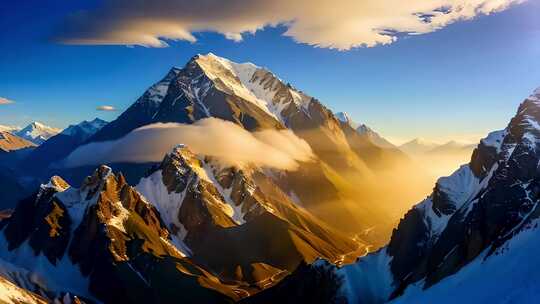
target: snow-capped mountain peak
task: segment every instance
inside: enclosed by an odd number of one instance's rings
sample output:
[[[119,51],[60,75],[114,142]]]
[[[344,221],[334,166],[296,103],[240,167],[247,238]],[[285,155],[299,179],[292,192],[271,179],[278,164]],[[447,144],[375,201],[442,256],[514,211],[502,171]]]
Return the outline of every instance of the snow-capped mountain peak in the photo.
[[[176,67],[172,67],[163,79],[151,86],[139,100],[137,100],[136,104],[151,104],[151,106],[155,107],[161,103],[166,95],[170,85],[173,80],[178,74],[181,68]]]
[[[527,98],[530,100],[534,100],[532,101],[540,102],[540,87],[538,87],[538,88],[534,90],[532,94]]]
[[[354,129],[357,129],[359,126],[359,124],[353,121],[349,114],[345,112],[337,112],[336,114],[335,112],[335,117],[340,121],[349,125]]]
[[[34,143],[39,145],[51,137],[61,132],[61,129],[54,128],[43,124],[39,122],[33,122],[21,130],[15,133],[19,136]]]
[[[93,119],[95,120],[89,121],[84,121],[76,125],[71,125],[60,133],[69,136],[74,136],[79,135],[84,140],[88,138],[94,134],[99,130],[105,126],[108,122],[98,118]]]
[[[237,63],[210,53],[206,55],[196,55],[192,61],[197,63],[208,77],[213,81],[215,86],[222,90],[231,92],[245,100],[252,103],[271,116],[282,122],[286,122],[282,115],[283,110],[293,103],[298,109],[306,112],[312,99],[300,91],[285,83],[271,72],[252,63]]]

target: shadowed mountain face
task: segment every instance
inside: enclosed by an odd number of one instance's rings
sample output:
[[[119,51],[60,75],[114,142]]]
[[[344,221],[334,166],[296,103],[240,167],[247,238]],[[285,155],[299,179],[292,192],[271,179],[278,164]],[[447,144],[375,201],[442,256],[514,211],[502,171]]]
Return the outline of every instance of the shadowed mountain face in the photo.
[[[461,167],[451,175],[438,180],[431,195],[407,212],[393,233],[389,244],[380,250],[359,259],[357,263],[334,269],[342,286],[337,293],[347,298],[350,303],[382,303],[394,298],[397,303],[453,303],[457,301],[471,303],[489,303],[507,297],[523,302],[530,302],[538,296],[537,286],[529,281],[540,269],[540,265],[534,258],[539,251],[538,236],[540,191],[538,163],[540,159],[540,89],[521,104],[516,115],[504,130],[493,132],[483,139],[473,153],[470,163]],[[264,294],[274,295],[275,290],[292,288],[305,279],[305,274],[295,274]],[[312,270],[304,273],[316,271],[316,265],[312,265]],[[329,276],[332,284],[337,280]]]
[[[36,146],[35,144],[13,134],[9,132],[0,132],[0,210],[14,207],[18,201],[28,193],[26,187],[23,182],[19,172],[17,171],[16,164],[33,150]]]
[[[20,199],[33,193],[42,181],[47,181],[53,174],[67,173],[58,168],[50,168],[54,163],[63,159],[98,130],[107,123],[97,118],[91,121],[85,121],[79,124],[70,126],[58,134],[46,133],[51,136],[39,146],[31,142],[10,133],[0,133],[0,179],[2,183],[0,190],[0,209],[13,208]],[[38,122],[30,126],[29,134],[37,136],[43,135],[40,130],[50,130]],[[87,174],[79,178],[80,181],[95,168],[88,168],[84,173],[72,172],[64,177],[71,180],[73,175]]]
[[[48,175],[55,172],[51,172],[50,166],[63,159],[81,145],[93,135],[107,124],[107,122],[97,118],[91,121],[84,121],[78,124],[70,126],[58,134],[48,139],[28,155],[20,165],[25,169],[35,174],[44,175]]]
[[[38,122],[33,122],[22,129],[15,132],[16,135],[37,145],[39,145],[46,141],[46,140],[62,131],[56,128],[50,127]]]
[[[26,140],[9,132],[0,132],[0,166],[9,168],[13,169],[17,167],[17,163],[28,155],[36,148],[36,144]]]

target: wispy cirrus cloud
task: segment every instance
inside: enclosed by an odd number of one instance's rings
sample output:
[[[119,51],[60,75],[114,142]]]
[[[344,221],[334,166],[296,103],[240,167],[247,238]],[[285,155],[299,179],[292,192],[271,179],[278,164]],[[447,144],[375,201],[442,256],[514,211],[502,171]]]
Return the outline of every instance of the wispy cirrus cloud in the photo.
[[[223,34],[226,38],[236,41],[241,41],[244,34],[253,33],[268,26],[284,25],[287,29],[284,34],[298,42],[320,47],[344,50],[361,46],[370,47],[392,43],[397,40],[398,34],[423,34],[435,31],[457,21],[472,19],[479,15],[485,15],[500,11],[527,0],[332,0],[231,0],[227,1],[215,0],[195,1],[179,0],[132,1],[130,0],[108,0],[101,8],[72,15],[57,38],[66,44],[137,45],[152,47],[167,47],[167,40],[197,41],[193,33],[209,31]]]
[[[0,97],[0,105],[7,105],[15,103],[14,101],[4,97]]]
[[[102,105],[104,106],[99,106],[95,109],[98,111],[117,111],[116,107],[108,105]]]

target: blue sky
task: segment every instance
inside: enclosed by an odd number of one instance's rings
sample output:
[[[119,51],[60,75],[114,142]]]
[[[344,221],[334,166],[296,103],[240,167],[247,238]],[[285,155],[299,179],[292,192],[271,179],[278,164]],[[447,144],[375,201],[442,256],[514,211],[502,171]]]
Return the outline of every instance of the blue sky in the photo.
[[[56,43],[52,38],[64,24],[66,16],[78,10],[99,7],[102,2],[67,1],[53,0],[44,4],[33,1],[7,4],[0,12],[0,50],[0,96],[16,102],[9,105],[0,105],[0,124],[22,125],[35,120],[57,127],[96,117],[112,120],[138,98],[149,85],[161,78],[171,66],[181,66],[195,54],[211,52],[235,61],[250,61],[270,69],[283,79],[320,100],[335,111],[346,111],[356,120],[367,124],[392,140],[399,141],[419,137],[440,141],[449,139],[474,140],[491,130],[503,128],[516,111],[518,104],[540,84],[540,1],[529,1],[513,6],[502,12],[454,23],[432,33],[399,37],[396,43],[368,48],[354,48],[342,51],[299,43],[282,35],[288,29],[284,26],[267,27],[252,34],[245,34],[242,42],[236,42],[212,32],[195,33],[196,42],[168,41],[169,47],[159,48],[100,45],[68,45]],[[120,112],[97,112],[96,106],[113,104]]]

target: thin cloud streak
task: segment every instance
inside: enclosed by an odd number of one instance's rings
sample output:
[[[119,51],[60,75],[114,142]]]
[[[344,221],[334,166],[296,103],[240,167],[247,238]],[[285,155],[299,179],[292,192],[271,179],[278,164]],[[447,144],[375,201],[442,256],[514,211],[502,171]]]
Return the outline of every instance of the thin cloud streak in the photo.
[[[99,106],[95,109],[98,111],[117,111],[117,109],[113,106],[105,105],[103,106]]]
[[[1,97],[0,98],[0,105],[7,105],[16,103],[14,101],[7,98]]]

